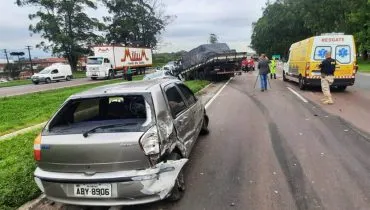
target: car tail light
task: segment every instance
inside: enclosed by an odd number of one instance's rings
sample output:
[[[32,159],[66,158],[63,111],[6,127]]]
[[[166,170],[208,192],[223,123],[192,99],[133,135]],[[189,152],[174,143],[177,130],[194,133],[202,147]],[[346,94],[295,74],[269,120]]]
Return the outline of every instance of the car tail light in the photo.
[[[160,153],[160,149],[158,132],[156,126],[153,126],[144,134],[140,140],[140,144],[143,150],[146,155],[155,155]]]
[[[41,159],[41,134],[40,134],[35,138],[34,143],[34,158],[36,161],[40,161]]]

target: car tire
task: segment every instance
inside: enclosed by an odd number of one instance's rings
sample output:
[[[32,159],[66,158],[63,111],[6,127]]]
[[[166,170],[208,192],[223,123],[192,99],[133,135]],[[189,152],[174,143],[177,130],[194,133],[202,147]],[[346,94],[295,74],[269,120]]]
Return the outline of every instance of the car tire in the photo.
[[[186,188],[185,186],[185,182],[183,168],[179,173],[177,178],[175,182],[175,185],[167,198],[167,200],[172,202],[180,200],[183,196]],[[179,160],[182,158],[181,155],[175,152],[168,156],[167,160]]]
[[[51,83],[51,79],[50,78],[46,78],[45,81],[46,85],[47,84]]]
[[[71,80],[71,76],[67,76],[66,79],[66,81],[70,81]]]
[[[287,82],[288,81],[289,81],[286,77],[285,71],[283,71],[283,81]]]
[[[209,119],[207,115],[205,113],[204,116],[202,127],[200,133],[201,135],[205,135],[209,134],[209,130],[208,127],[209,123]]]
[[[305,90],[306,88],[306,84],[305,86],[304,79],[301,77],[299,77],[299,86],[300,90]]]

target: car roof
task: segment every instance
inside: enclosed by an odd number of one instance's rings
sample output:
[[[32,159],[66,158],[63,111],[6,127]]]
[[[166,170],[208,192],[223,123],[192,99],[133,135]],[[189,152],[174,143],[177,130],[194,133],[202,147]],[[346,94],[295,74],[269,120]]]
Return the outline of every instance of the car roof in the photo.
[[[75,94],[71,96],[70,95],[70,99],[86,98],[96,97],[107,96],[116,94],[135,93],[140,93],[151,92],[153,88],[160,85],[164,86],[171,83],[177,82],[181,82],[181,81],[174,79],[154,79],[152,80],[148,80],[129,82],[124,82],[97,87],[80,93]]]

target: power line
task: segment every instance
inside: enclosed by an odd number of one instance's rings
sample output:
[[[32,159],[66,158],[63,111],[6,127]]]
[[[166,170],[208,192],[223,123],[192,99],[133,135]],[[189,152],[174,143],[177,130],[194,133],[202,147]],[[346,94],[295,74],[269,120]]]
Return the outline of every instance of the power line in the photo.
[[[29,55],[29,59],[31,67],[31,71],[33,75],[34,74],[32,61],[31,56],[30,50],[32,49],[32,46],[26,46],[26,48],[28,51]]]

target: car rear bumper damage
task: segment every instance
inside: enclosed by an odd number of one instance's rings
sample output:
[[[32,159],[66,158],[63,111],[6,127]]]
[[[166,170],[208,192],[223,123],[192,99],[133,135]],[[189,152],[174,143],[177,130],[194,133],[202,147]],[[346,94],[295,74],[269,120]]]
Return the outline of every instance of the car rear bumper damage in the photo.
[[[143,170],[120,171],[104,173],[98,173],[91,175],[87,175],[84,173],[70,173],[48,172],[41,169],[37,168],[34,174],[36,182],[41,191],[43,191],[48,198],[58,202],[76,205],[110,206],[123,205],[132,205],[148,203],[164,199],[168,196],[175,184],[176,179],[179,173],[188,160],[189,159],[180,159],[182,160],[162,162],[156,165],[155,167]],[[74,191],[75,193],[74,187],[79,184],[106,184],[111,185],[111,193],[110,197],[100,198],[91,198],[75,196]]]

